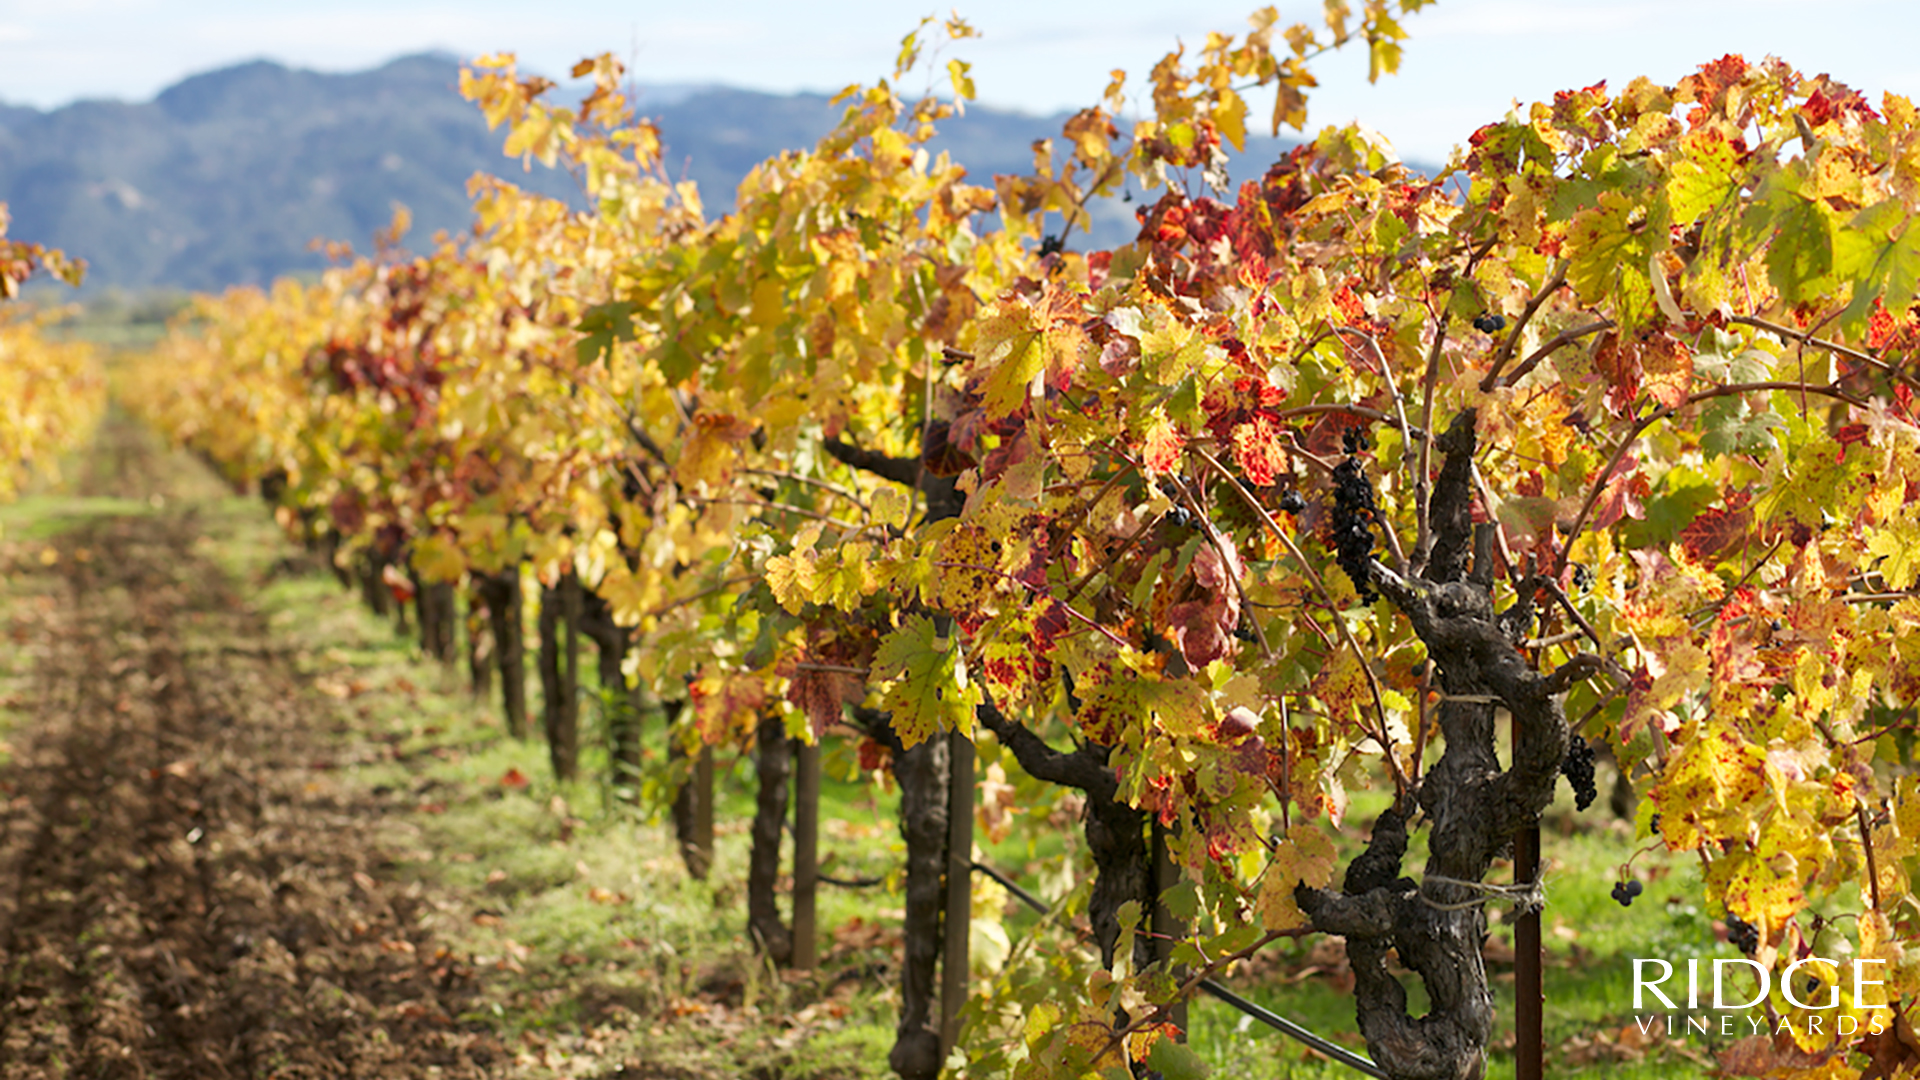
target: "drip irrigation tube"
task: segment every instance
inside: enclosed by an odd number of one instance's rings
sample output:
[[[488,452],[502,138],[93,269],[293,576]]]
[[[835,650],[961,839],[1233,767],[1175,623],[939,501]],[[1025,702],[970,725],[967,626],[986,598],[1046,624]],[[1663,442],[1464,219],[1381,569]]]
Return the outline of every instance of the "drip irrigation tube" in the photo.
[[[1331,1041],[1292,1021],[1241,997],[1212,979],[1203,979],[1198,984],[1200,989],[1228,1005],[1337,1062],[1362,1073],[1385,1080],[1387,1074],[1371,1060]],[[1047,905],[1000,872],[979,862],[972,862],[973,870],[985,874],[1030,907],[1043,914],[1048,910]]]

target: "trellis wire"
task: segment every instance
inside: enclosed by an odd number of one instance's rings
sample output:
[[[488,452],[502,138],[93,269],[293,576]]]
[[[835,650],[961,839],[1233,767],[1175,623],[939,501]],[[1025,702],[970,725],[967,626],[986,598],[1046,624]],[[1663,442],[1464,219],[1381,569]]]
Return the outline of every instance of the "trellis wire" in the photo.
[[[1202,979],[1198,985],[1201,990],[1258,1021],[1296,1040],[1335,1061],[1367,1075],[1386,1080],[1387,1074],[1369,1059],[1323,1037],[1292,1021],[1243,998],[1212,979]],[[977,861],[971,864],[974,871],[985,874],[1037,912],[1044,914],[1048,911],[1047,905],[1003,874]]]

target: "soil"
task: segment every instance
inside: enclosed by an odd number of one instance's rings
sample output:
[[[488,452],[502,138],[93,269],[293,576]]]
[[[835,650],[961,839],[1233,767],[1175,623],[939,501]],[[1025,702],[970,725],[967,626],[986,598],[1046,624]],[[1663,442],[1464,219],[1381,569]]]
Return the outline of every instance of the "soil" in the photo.
[[[268,626],[202,551],[195,512],[186,499],[150,513],[94,517],[31,549],[30,575],[15,574],[3,647],[33,653],[30,682],[7,703],[29,718],[9,734],[14,756],[0,768],[0,1080],[57,1077],[472,1077],[507,1068],[508,1056],[485,1023],[470,1018],[479,984],[421,923],[436,899],[404,883],[372,835],[380,810],[315,779],[338,721],[276,646]],[[131,432],[110,430],[82,491],[148,500],[166,486]]]

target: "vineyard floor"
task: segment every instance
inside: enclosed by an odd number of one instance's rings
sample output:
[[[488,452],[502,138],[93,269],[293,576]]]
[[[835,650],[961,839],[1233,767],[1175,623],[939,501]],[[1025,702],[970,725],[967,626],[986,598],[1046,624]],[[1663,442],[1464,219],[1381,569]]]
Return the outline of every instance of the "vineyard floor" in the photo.
[[[0,511],[0,945],[0,1077],[441,1077],[796,1078],[883,1077],[892,1030],[899,897],[882,888],[822,892],[822,971],[804,978],[765,969],[745,941],[743,896],[750,766],[723,755],[718,856],[709,882],[689,880],[661,826],[637,819],[598,784],[555,785],[540,745],[506,738],[492,703],[471,698],[454,672],[431,663],[280,536],[257,499],[241,498],[116,413],[62,488]],[[1554,1075],[1703,1076],[1711,1046],[1646,1046],[1627,1035],[1625,955],[1710,955],[1713,921],[1678,903],[1623,912],[1606,900],[1607,879],[1632,851],[1620,829],[1581,822],[1550,830],[1549,1043]],[[1358,1048],[1342,954],[1327,942],[1275,947],[1234,983],[1240,992]],[[1194,1043],[1219,1075],[1294,1078],[1352,1076],[1210,1001],[1194,1005]],[[822,799],[828,874],[882,876],[900,859],[888,793],[830,778]],[[1030,881],[1059,866],[1076,830],[1067,820],[1052,834],[990,846],[986,858]],[[1371,815],[1368,792],[1357,793],[1342,845],[1357,844]],[[1489,959],[1500,973],[1509,932],[1497,925]],[[1511,977],[1496,974],[1502,1017],[1511,1017]],[[1011,913],[1005,927],[1017,942],[1033,924]],[[1511,1076],[1511,1058],[1496,1050],[1490,1074]],[[1642,855],[1641,872],[1667,873],[1665,860]]]

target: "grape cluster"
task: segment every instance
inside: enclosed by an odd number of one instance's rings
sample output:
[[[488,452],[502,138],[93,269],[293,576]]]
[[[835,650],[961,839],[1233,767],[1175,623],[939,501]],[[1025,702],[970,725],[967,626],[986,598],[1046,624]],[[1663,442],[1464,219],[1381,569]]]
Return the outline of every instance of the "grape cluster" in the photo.
[[[1560,771],[1569,781],[1574,791],[1577,810],[1584,811],[1597,799],[1597,790],[1595,779],[1594,756],[1591,744],[1584,738],[1576,735],[1571,739],[1567,753],[1560,766]]]
[[[1304,510],[1306,505],[1305,499],[1299,491],[1294,489],[1288,489],[1280,497],[1279,506],[1282,511],[1292,514],[1297,514]]]
[[[1757,950],[1760,943],[1758,927],[1730,913],[1726,920],[1728,935],[1728,941],[1744,954],[1751,955]]]
[[[1630,907],[1633,900],[1643,892],[1644,888],[1642,882],[1637,879],[1630,878],[1625,880],[1615,882],[1611,892],[1612,898],[1624,907]]]
[[[1489,334],[1497,333],[1505,327],[1506,321],[1503,315],[1495,313],[1485,313],[1474,318],[1472,324],[1476,329]]]
[[[1166,520],[1176,528],[1187,529],[1194,527],[1195,519],[1191,512],[1184,507],[1175,506],[1166,513]]]
[[[1349,455],[1334,469],[1334,505],[1330,520],[1331,540],[1339,565],[1346,571],[1363,603],[1371,603],[1377,595],[1372,587],[1370,566],[1377,539],[1372,525],[1378,515],[1373,488],[1359,457],[1350,448]]]
[[[1594,580],[1593,572],[1587,565],[1575,562],[1570,564],[1571,572],[1571,582],[1576,591],[1584,593],[1592,587]]]

